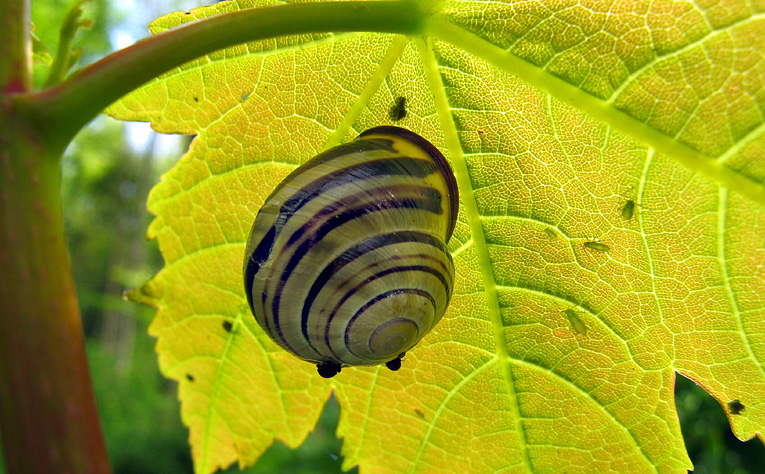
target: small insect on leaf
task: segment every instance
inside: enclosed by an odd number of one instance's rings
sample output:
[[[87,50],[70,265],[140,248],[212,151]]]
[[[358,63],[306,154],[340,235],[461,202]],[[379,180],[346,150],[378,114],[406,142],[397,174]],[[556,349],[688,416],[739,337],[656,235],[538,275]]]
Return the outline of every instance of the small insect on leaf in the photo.
[[[728,408],[731,413],[731,414],[736,415],[740,414],[745,408],[745,406],[737,399],[728,402]]]
[[[635,203],[633,200],[628,200],[623,207],[621,211],[621,217],[625,220],[630,220],[633,216],[634,213]]]
[[[420,418],[424,419],[424,413],[420,410],[416,408],[415,407],[414,411],[416,415]]]
[[[575,311],[571,309],[568,309],[564,311],[566,315],[572,328],[577,334],[586,335],[587,329],[586,325]]]
[[[588,241],[583,244],[587,248],[601,252],[607,252],[611,249],[610,248],[609,246],[603,243],[595,241]]]
[[[406,102],[406,98],[402,96],[397,98],[393,105],[390,108],[388,113],[391,120],[397,122],[405,118],[407,114],[405,106]]]
[[[222,327],[223,327],[225,331],[230,333],[232,330],[233,324],[229,321],[225,321],[222,323]]]
[[[187,372],[186,377],[189,382],[194,382],[195,379],[194,376],[188,373]]]
[[[557,238],[557,233],[553,230],[551,228],[547,228],[546,227],[545,232],[549,239],[553,239]]]

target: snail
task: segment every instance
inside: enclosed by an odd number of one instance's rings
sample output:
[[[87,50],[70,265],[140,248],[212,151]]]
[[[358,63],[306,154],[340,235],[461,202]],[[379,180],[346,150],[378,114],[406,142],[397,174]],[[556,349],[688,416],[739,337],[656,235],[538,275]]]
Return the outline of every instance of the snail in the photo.
[[[383,125],[361,133],[354,141],[324,151],[294,170],[276,187],[257,214],[247,242],[243,268],[246,297],[257,323],[276,344],[299,358],[316,364],[319,374],[327,379],[339,373],[342,367],[386,364],[392,370],[399,370],[403,355],[418,343],[443,317],[452,294],[455,268],[447,244],[454,230],[458,209],[458,192],[455,177],[446,159],[429,141],[406,129]]]

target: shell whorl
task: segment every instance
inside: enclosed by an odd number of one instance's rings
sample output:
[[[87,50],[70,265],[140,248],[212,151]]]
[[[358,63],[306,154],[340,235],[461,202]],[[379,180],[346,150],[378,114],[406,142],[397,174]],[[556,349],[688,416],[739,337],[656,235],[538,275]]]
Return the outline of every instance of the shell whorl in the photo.
[[[451,297],[454,279],[454,265],[446,245],[454,229],[458,207],[458,192],[452,171],[442,154],[424,138],[399,127],[376,127],[361,134],[355,141],[326,150],[297,168],[278,185],[259,211],[251,230],[244,261],[245,290],[250,307],[259,325],[277,344],[298,357],[316,363],[322,376],[332,376],[344,366],[388,364],[394,371],[401,355],[419,342],[443,316]]]

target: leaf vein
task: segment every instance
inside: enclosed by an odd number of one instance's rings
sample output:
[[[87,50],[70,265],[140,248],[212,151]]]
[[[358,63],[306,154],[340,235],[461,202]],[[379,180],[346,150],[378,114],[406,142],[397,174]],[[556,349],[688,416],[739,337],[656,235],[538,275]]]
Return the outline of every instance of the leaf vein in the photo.
[[[424,41],[419,39],[416,44],[423,62],[426,77],[434,96],[436,110],[444,135],[446,145],[451,157],[454,170],[472,237],[475,244],[477,258],[485,290],[489,316],[494,329],[494,340],[498,358],[501,364],[511,413],[519,439],[519,447],[526,471],[532,473],[534,469],[529,455],[511,368],[507,351],[507,342],[504,337],[497,292],[485,235],[480,218],[477,201],[473,190],[468,168],[463,152],[445,88],[434,52],[433,39],[429,38]]]
[[[727,213],[728,192],[726,188],[721,187],[719,191],[717,231],[717,252],[719,256],[719,265],[724,289],[731,306],[731,312],[738,328],[739,333],[743,336],[744,341],[743,346],[750,360],[753,361],[763,379],[765,379],[765,368],[763,368],[763,362],[759,360],[752,350],[752,342],[748,332],[744,327],[738,303],[729,278],[728,266],[729,262],[726,252],[725,237],[725,229]]]

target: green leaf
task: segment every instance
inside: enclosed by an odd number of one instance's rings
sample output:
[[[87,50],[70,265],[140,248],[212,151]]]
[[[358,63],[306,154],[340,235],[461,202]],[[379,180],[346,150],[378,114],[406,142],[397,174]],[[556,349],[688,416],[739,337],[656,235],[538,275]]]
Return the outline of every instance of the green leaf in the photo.
[[[251,43],[203,57],[141,88],[107,111],[123,120],[146,120],[161,132],[197,134],[189,151],[150,193],[149,208],[157,216],[148,233],[158,240],[167,266],[134,297],[160,307],[152,326],[164,375],[179,381],[183,420],[189,427],[196,472],[205,474],[232,462],[250,466],[275,438],[295,447],[306,439],[332,389],[342,406],[338,435],[344,437],[345,468],[357,464],[374,472],[683,472],[691,468],[679,427],[673,392],[676,371],[696,381],[720,402],[740,440],[765,434],[765,162],[763,158],[765,50],[762,13],[731,2],[702,8],[686,2],[555,8],[535,2],[432,2],[426,38],[379,34],[315,34]],[[350,368],[328,381],[271,342],[251,317],[243,291],[241,269],[246,238],[256,213],[275,185],[300,163],[372,126],[392,123],[401,96],[407,113],[397,124],[427,137],[451,160],[460,188],[461,210],[451,246],[458,275],[455,294],[445,319],[406,357],[402,369]],[[169,15],[151,24],[153,33],[218,13],[254,5],[241,0]]]

